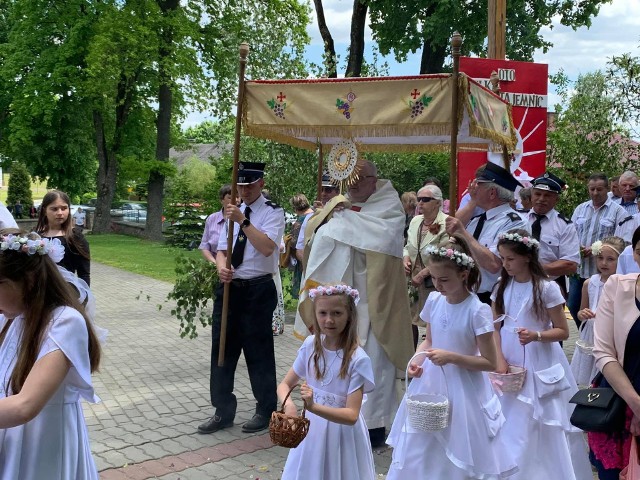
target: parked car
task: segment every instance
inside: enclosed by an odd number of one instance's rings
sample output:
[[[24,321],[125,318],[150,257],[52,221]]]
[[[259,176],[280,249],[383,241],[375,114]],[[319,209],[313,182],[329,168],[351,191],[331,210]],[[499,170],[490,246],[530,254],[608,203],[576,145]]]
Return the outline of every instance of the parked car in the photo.
[[[122,214],[123,220],[131,222],[142,223],[146,222],[147,211],[145,204],[133,203],[120,203],[110,210],[111,215],[118,216]]]

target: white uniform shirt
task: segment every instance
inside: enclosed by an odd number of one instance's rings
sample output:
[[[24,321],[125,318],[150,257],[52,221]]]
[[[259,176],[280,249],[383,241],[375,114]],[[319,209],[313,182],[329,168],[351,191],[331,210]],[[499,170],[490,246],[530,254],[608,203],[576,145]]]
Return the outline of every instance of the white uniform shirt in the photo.
[[[556,209],[551,209],[541,220],[541,228],[539,257],[540,263],[545,264],[561,260],[566,260],[580,264],[580,245],[576,229],[572,222],[559,214]],[[530,226],[534,223],[537,218],[532,208],[527,214],[527,218]]]
[[[585,247],[589,247],[596,241],[614,235],[618,223],[628,216],[626,210],[608,198],[605,203],[596,210],[591,200],[583,203],[578,206],[572,216],[572,220],[575,226],[581,246]],[[582,258],[579,272],[581,278],[588,278],[597,272],[595,257],[590,256]]]
[[[616,274],[640,273],[640,267],[635,261],[633,257],[633,250],[631,245],[626,247],[618,258]]]
[[[615,231],[615,235],[623,239],[627,244],[631,243],[633,235],[635,231],[640,225],[640,213],[636,213],[636,214],[628,216],[618,223]]]
[[[520,216],[518,212],[514,211],[507,202],[486,212],[487,217],[477,242],[489,249],[498,257],[497,245],[499,234],[514,229],[524,229],[530,232],[530,228],[528,222]],[[500,271],[494,274],[480,267],[482,278],[481,284],[478,293],[491,292],[500,275]],[[465,229],[473,235],[480,217],[473,217]]]
[[[281,243],[285,227],[284,210],[279,206],[267,200],[262,195],[251,205],[250,222],[255,228],[264,233],[275,243],[276,247],[271,255],[267,257],[258,252],[248,239],[245,240],[247,244],[244,251],[243,262],[234,270],[233,279],[249,279],[268,274],[273,274],[277,272],[279,257],[279,251],[278,247]],[[227,251],[227,236],[225,232],[220,236],[216,250]],[[235,245],[239,230],[239,225],[234,223],[233,245]],[[240,208],[243,214],[247,206],[243,203]],[[224,230],[228,232],[228,221]]]

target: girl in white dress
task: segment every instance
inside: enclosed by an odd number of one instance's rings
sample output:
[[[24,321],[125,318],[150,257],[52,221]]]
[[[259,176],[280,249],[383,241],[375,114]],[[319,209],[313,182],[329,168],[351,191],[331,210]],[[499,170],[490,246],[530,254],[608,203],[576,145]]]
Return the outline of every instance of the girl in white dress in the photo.
[[[589,480],[593,478],[588,460],[586,443],[583,433],[571,425],[569,419],[574,406],[567,402],[577,390],[576,383],[563,350],[558,342],[568,338],[569,331],[564,309],[564,299],[557,283],[548,280],[538,259],[539,244],[526,230],[516,229],[500,235],[497,248],[502,259],[501,277],[492,297],[496,329],[495,336],[498,352],[498,373],[506,373],[509,365],[525,366],[526,372],[523,387],[517,392],[502,392],[498,381],[493,384],[500,394],[500,400],[506,420],[503,430],[509,449],[516,457],[519,471],[514,478],[529,480],[561,479],[566,480]]]
[[[599,273],[592,276],[584,282],[580,309],[577,316],[582,323],[580,327],[580,339],[576,344],[571,363],[572,372],[579,386],[589,386],[597,371],[594,358],[591,352],[593,347],[594,327],[593,323],[598,302],[602,288],[609,277],[616,273],[618,258],[625,247],[624,239],[617,237],[608,237],[596,242],[591,247],[591,254],[596,257],[596,265]]]
[[[317,334],[306,339],[300,349],[293,366],[277,389],[279,400],[283,401],[290,389],[302,379],[306,381],[301,387],[301,394],[310,422],[309,433],[297,448],[290,450],[282,476],[282,480],[302,479],[307,480],[373,480],[376,476],[368,430],[360,411],[366,393],[374,389],[374,378],[370,359],[358,344],[356,305],[359,299],[358,291],[346,285],[329,285],[310,289],[309,296],[314,303],[315,314],[314,329]],[[297,415],[296,407],[290,396],[285,405],[285,414]]]
[[[100,357],[100,346],[91,324],[78,301],[78,293],[65,282],[55,263],[62,258],[64,250],[58,239],[42,239],[36,234],[23,234],[16,230],[4,230],[0,236],[0,478],[4,480],[98,480],[98,473],[91,454],[80,398],[95,401],[90,373],[98,368]]]
[[[418,347],[417,352],[425,352],[427,359],[419,357],[408,365],[408,375],[414,378],[407,389],[407,395],[426,393],[440,393],[448,396],[451,410],[448,426],[443,430],[428,432],[414,430],[408,423],[405,396],[396,415],[387,443],[394,447],[392,463],[386,479],[393,480],[417,479],[423,480],[496,479],[507,478],[517,470],[515,461],[510,459],[508,447],[501,441],[500,429],[504,421],[499,401],[484,373],[496,368],[496,349],[493,339],[493,323],[489,306],[482,303],[472,291],[480,282],[480,273],[463,238],[455,236],[428,250],[427,262],[437,291],[430,294],[420,315],[426,323],[426,338]]]

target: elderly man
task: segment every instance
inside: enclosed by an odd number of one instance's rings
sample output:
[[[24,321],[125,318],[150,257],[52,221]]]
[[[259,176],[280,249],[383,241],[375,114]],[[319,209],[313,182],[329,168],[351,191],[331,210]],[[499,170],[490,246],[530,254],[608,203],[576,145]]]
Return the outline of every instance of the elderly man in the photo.
[[[633,235],[635,231],[640,225],[640,211],[634,214],[629,215],[617,224],[615,232],[615,235],[623,239],[627,245],[631,243]],[[637,195],[636,199],[636,203],[640,208],[640,186],[636,186],[634,189],[635,194]]]
[[[365,160],[360,170],[358,180],[349,187],[348,198],[342,196],[334,197],[308,224],[314,234],[306,267],[305,289],[319,284],[341,282],[354,286],[360,293],[360,301],[357,307],[358,319],[358,334],[362,346],[372,360],[376,387],[362,407],[363,414],[370,433],[372,446],[383,446],[385,437],[385,428],[390,422],[397,405],[395,390],[396,369],[404,370],[413,350],[409,303],[402,259],[403,249],[403,231],[405,216],[398,195],[388,180],[378,180],[375,164]],[[301,296],[300,313],[307,327],[313,324],[313,311],[305,290]]]
[[[227,253],[227,235],[220,235],[217,247],[216,260],[220,283],[217,287],[213,313],[210,388],[211,402],[216,412],[209,420],[198,427],[198,433],[212,433],[232,426],[238,401],[233,393],[235,372],[240,353],[244,351],[252,392],[257,403],[254,417],[242,426],[242,432],[251,433],[266,429],[272,412],[277,408],[275,359],[272,329],[272,316],[277,304],[277,295],[273,275],[278,268],[279,249],[285,226],[284,212],[282,208],[265,199],[261,192],[264,185],[264,163],[242,162],[238,171],[238,191],[243,201],[240,207],[231,202],[224,207],[224,217],[234,222],[233,251]],[[229,283],[228,324],[226,335],[226,346],[223,366],[218,365],[224,283]],[[228,254],[231,258],[231,268],[227,268]]]
[[[507,170],[489,161],[469,189],[476,205],[486,212],[473,218],[465,228],[460,219],[453,217],[447,217],[446,222],[447,232],[451,234],[456,233],[462,234],[469,244],[473,258],[477,261],[483,279],[477,294],[481,301],[487,304],[491,303],[490,296],[494,286],[498,279],[503,264],[497,252],[498,234],[517,228],[529,230],[528,223],[515,211],[511,208],[510,203],[514,197],[514,191],[518,185],[522,186]]]
[[[549,277],[557,281],[566,299],[567,293],[566,276],[576,273],[580,260],[580,245],[575,227],[570,220],[561,215],[555,208],[559,198],[566,184],[561,178],[547,172],[532,181],[531,195],[532,207],[527,214],[533,237],[540,241],[539,260]]]
[[[577,315],[581,302],[583,284],[586,279],[597,273],[596,260],[591,254],[591,245],[596,241],[615,234],[617,224],[628,216],[626,210],[608,197],[608,179],[604,173],[594,173],[589,177],[587,186],[590,200],[579,205],[575,210],[572,216],[572,220],[577,230],[582,257],[578,276],[571,276],[567,305],[576,324],[580,324]]]
[[[622,197],[619,203],[627,212],[631,216],[640,213],[636,201],[636,187],[638,187],[638,178],[634,172],[626,171],[620,176],[619,187]]]

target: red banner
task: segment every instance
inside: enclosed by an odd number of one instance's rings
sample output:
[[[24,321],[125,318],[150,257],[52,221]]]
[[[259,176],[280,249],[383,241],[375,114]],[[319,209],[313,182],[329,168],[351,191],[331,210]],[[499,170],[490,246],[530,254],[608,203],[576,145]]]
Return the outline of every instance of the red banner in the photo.
[[[505,60],[460,57],[460,70],[491,90],[490,77],[493,71],[498,72],[502,98],[511,103],[514,125],[517,131],[518,140],[511,163],[511,171],[521,182],[531,180],[544,172],[546,164],[547,105],[548,65]],[[467,184],[474,178],[474,171],[490,158],[496,163],[503,165],[501,153],[459,152],[458,157],[458,199],[465,193]]]

